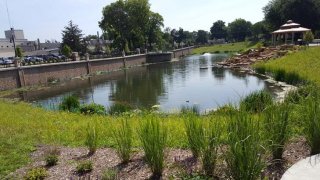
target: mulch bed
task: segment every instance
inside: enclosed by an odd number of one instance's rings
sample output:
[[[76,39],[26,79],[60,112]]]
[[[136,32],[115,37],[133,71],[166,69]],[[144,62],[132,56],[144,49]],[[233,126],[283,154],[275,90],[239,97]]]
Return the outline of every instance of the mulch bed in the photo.
[[[49,176],[45,179],[52,180],[62,179],[65,180],[78,180],[101,179],[103,172],[107,169],[117,169],[117,179],[135,180],[142,179],[149,179],[152,177],[152,173],[143,159],[144,154],[141,150],[137,149],[134,154],[131,161],[127,165],[123,165],[117,155],[114,149],[106,148],[98,149],[96,153],[89,157],[87,156],[88,150],[85,148],[56,147],[60,152],[58,164],[55,167],[47,168]],[[197,161],[192,157],[192,153],[188,150],[176,149],[166,149],[166,159],[165,161],[166,167],[163,173],[162,179],[180,179],[186,175],[197,173],[201,174],[201,163]],[[269,162],[265,172],[261,173],[268,179],[280,179],[284,172],[291,166],[298,161],[307,157],[310,153],[310,148],[308,147],[304,138],[297,138],[290,141],[285,148],[285,151],[283,155],[283,162]],[[37,167],[45,167],[45,163],[44,158],[48,151],[54,147],[52,147],[43,145],[38,147],[36,151],[31,154],[32,162],[28,165],[15,171],[10,176],[18,179],[22,179],[30,169]],[[80,175],[76,173],[76,167],[78,163],[85,160],[89,160],[93,162],[93,171],[84,175]],[[216,170],[216,179],[229,179],[226,173],[227,171],[227,164],[223,161],[219,161]]]

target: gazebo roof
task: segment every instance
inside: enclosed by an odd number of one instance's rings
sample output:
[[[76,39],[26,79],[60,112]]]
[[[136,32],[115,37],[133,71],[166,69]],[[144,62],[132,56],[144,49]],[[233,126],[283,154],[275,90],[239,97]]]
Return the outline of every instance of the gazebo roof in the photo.
[[[300,24],[296,23],[295,24],[292,20],[288,20],[286,24],[282,25],[279,30],[273,32],[273,34],[289,33],[296,32],[305,32],[310,31],[310,29],[302,27],[301,26]]]

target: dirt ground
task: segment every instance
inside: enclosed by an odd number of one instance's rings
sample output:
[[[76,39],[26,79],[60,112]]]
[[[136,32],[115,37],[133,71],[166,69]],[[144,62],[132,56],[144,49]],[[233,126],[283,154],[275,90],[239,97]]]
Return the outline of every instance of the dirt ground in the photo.
[[[18,169],[9,176],[15,179],[21,179],[25,176],[27,171],[36,167],[45,167],[45,157],[49,150],[55,148],[60,152],[58,164],[55,166],[48,168],[47,167],[48,175],[46,179],[51,180],[90,180],[101,179],[105,170],[110,169],[117,169],[117,179],[135,180],[146,179],[151,179],[152,173],[143,159],[144,154],[141,150],[136,149],[130,162],[126,165],[122,165],[120,160],[117,155],[115,150],[108,148],[98,149],[96,153],[88,158],[88,150],[85,148],[56,147],[41,145],[31,155],[32,162],[25,167]],[[177,149],[167,149],[166,152],[165,169],[163,173],[162,179],[181,179],[187,175],[197,173],[201,174],[201,163],[196,161],[189,150]],[[284,162],[268,162],[266,170],[261,174],[268,179],[280,179],[284,172],[292,165],[300,160],[305,158],[310,154],[310,150],[304,138],[298,138],[291,140],[286,146],[283,156]],[[76,167],[78,163],[85,160],[89,160],[93,162],[93,171],[84,175],[80,175],[76,173]],[[217,165],[215,179],[230,179],[226,173],[227,171],[227,165],[223,160],[219,160]]]

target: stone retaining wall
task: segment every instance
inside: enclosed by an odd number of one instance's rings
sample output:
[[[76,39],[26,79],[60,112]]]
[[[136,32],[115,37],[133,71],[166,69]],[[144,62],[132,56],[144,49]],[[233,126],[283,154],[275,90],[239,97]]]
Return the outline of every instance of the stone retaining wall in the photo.
[[[155,63],[160,62],[169,61],[173,58],[178,58],[186,55],[190,53],[193,47],[175,50],[171,53],[163,53],[148,55],[143,54],[139,55],[112,58],[100,59],[85,61],[66,62],[62,63],[47,64],[28,66],[19,67],[11,68],[4,68],[0,69],[0,90],[5,90],[23,87],[43,84],[46,85],[52,81],[65,81],[75,77],[82,76],[101,71],[113,71],[129,67],[140,66],[148,62]]]

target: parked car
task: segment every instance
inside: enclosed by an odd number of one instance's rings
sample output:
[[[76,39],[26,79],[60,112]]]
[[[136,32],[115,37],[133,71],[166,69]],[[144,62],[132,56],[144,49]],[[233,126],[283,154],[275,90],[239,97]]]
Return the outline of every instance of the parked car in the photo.
[[[0,65],[8,65],[13,64],[13,60],[8,58],[0,58]]]

